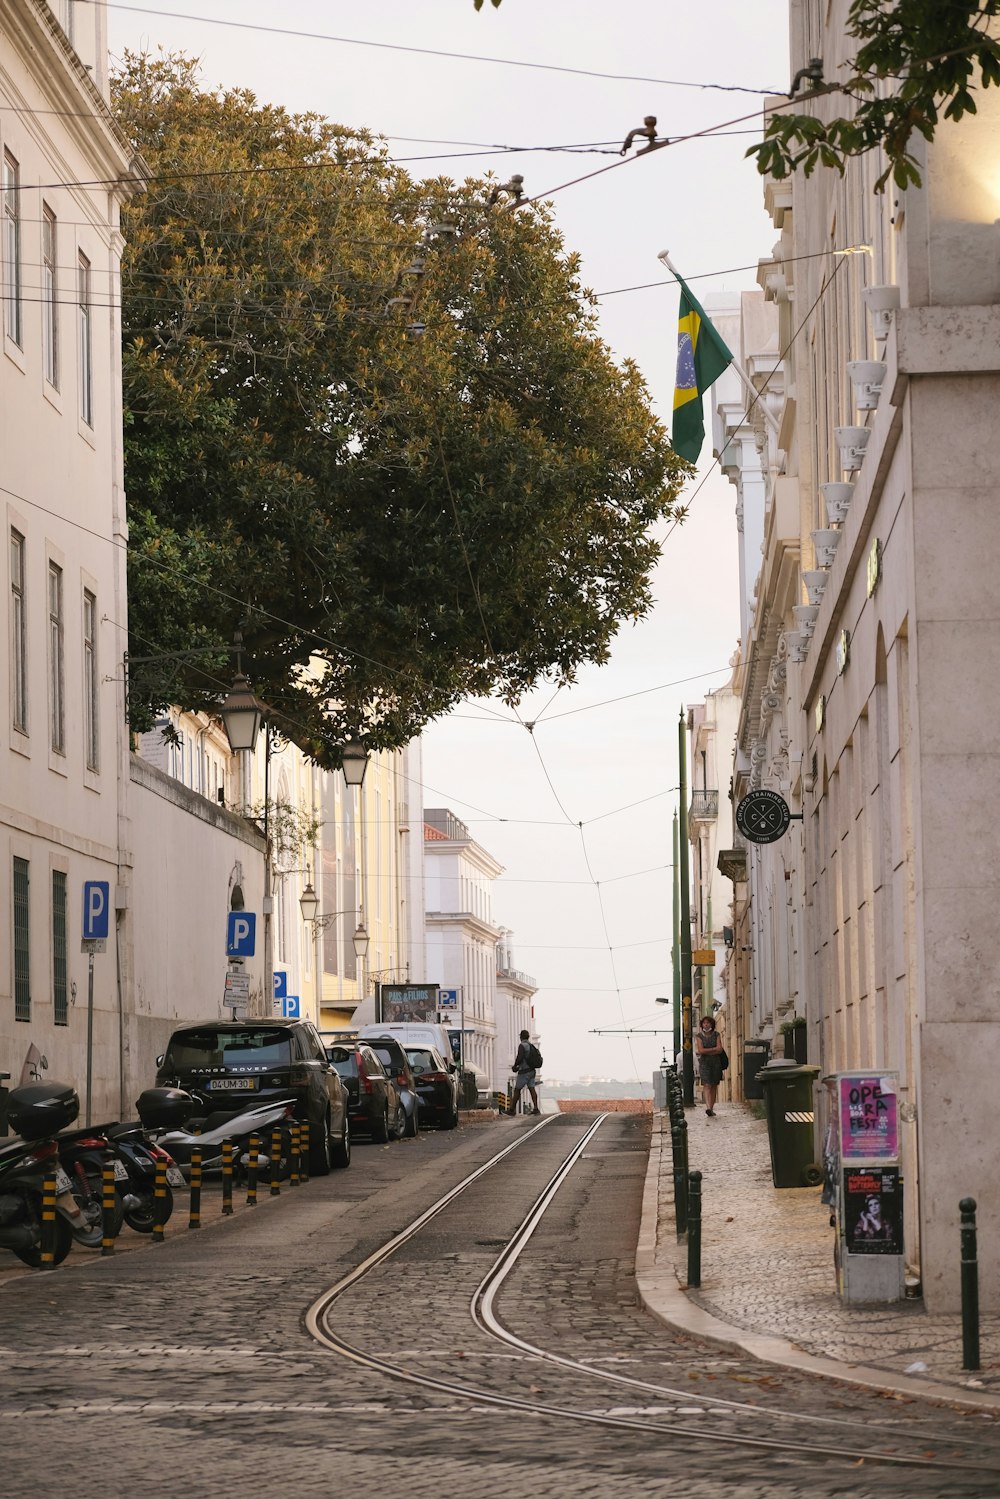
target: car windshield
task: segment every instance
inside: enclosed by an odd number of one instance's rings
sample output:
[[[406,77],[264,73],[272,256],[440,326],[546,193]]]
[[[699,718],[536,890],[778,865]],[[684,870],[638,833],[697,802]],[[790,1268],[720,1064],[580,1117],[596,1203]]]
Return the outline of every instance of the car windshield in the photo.
[[[421,1049],[407,1049],[406,1054],[412,1070],[415,1075],[440,1070],[440,1062],[432,1051]]]
[[[166,1066],[182,1071],[212,1068],[264,1068],[288,1065],[291,1059],[291,1037],[287,1030],[261,1027],[232,1030],[214,1027],[206,1027],[180,1033],[171,1039],[165,1061]]]
[[[396,1071],[400,1066],[405,1065],[398,1056],[394,1055],[393,1051],[389,1048],[378,1045],[373,1045],[372,1049],[378,1057],[387,1071],[392,1072]]]

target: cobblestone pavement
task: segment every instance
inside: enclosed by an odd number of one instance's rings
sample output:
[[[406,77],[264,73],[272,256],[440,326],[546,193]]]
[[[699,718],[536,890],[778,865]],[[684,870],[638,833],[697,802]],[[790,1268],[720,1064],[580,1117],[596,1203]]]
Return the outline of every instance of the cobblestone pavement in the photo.
[[[820,1202],[820,1187],[776,1190],[772,1185],[767,1126],[741,1105],[721,1103],[710,1121],[701,1109],[687,1110],[690,1166],[702,1172],[702,1269],[700,1290],[686,1290],[687,1248],[676,1238],[668,1115],[658,1110],[654,1117],[647,1196],[653,1208],[646,1222],[640,1282],[648,1292],[648,1304],[673,1324],[711,1334],[780,1363],[809,1367],[800,1355],[835,1362],[841,1376],[873,1381],[872,1374],[900,1392],[950,1395],[1000,1414],[1000,1314],[981,1316],[981,1370],[974,1374],[962,1369],[961,1316],[929,1316],[918,1299],[881,1307],[844,1306],[837,1295],[829,1212]]]
[[[22,1277],[0,1288],[0,1344],[5,1390],[0,1452],[4,1496],[143,1494],[310,1496],[395,1494],[414,1499],[524,1491],[564,1499],[637,1499],[683,1492],[685,1499],[910,1495],[980,1499],[1000,1487],[1000,1423],[977,1412],[956,1412],[765,1367],[753,1358],[669,1331],[641,1306],[634,1274],[649,1150],[650,1117],[617,1115],[601,1124],[497,1298],[501,1321],[538,1347],[589,1366],[584,1373],[511,1347],[476,1330],[468,1313],[473,1295],[508,1239],[591,1121],[586,1117],[505,1120],[383,1147],[359,1145],[352,1168],[190,1234],[179,1220],[163,1245]],[[506,1142],[525,1141],[334,1306],[329,1324],[353,1346],[388,1358],[398,1372],[388,1377],[323,1349],[305,1333],[301,1316],[312,1302]],[[914,1456],[948,1458],[951,1469],[892,1468],[857,1458],[874,1445]],[[545,1413],[491,1406],[495,1393],[551,1408]],[[629,1419],[636,1428],[591,1425],[558,1412]],[[439,1379],[446,1388],[424,1388],[404,1377],[410,1372]]]

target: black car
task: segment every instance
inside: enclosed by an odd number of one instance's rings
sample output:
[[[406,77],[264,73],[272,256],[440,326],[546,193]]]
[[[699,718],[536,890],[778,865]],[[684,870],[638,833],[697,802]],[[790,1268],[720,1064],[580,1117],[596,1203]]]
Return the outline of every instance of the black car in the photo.
[[[366,1036],[365,1042],[377,1055],[385,1070],[394,1080],[406,1118],[404,1133],[405,1138],[416,1138],[418,1130],[419,1097],[410,1065],[402,1043],[393,1036]]]
[[[157,1086],[177,1086],[197,1096],[210,1118],[283,1097],[295,1102],[295,1116],[310,1124],[309,1164],[311,1175],[327,1175],[332,1164],[345,1167],[350,1164],[350,1131],[347,1101],[338,1073],[330,1064],[316,1029],[309,1021],[276,1019],[266,1020],[250,1019],[242,1021],[211,1020],[181,1027],[172,1034],[165,1053],[158,1059]]]
[[[339,1076],[347,1097],[351,1130],[367,1133],[376,1143],[385,1143],[391,1138],[401,1138],[405,1131],[406,1117],[397,1087],[377,1055],[366,1042],[358,1041],[326,1046],[326,1055]]]
[[[421,1047],[406,1047],[406,1055],[413,1073],[420,1104],[421,1122],[437,1122],[442,1128],[453,1129],[458,1125],[458,1073],[452,1064],[445,1061],[436,1049]]]

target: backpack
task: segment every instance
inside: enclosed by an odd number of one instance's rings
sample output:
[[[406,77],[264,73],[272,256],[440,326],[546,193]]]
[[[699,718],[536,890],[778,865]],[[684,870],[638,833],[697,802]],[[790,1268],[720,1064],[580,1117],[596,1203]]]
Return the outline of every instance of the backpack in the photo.
[[[542,1053],[538,1049],[533,1043],[529,1042],[525,1044],[525,1049],[527,1054],[526,1059],[530,1066],[536,1071],[542,1067],[543,1063]]]

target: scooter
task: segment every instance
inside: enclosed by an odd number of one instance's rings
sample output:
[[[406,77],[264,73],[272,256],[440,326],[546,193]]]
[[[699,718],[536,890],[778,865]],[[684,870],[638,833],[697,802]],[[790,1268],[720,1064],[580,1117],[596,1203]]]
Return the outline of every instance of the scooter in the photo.
[[[201,1150],[203,1167],[211,1169],[222,1165],[222,1144],[248,1141],[256,1133],[269,1145],[270,1133],[276,1125],[282,1127],[282,1169],[286,1163],[288,1135],[284,1125],[294,1117],[295,1099],[279,1099],[235,1110],[215,1110],[201,1118],[194,1115],[200,1103],[196,1097],[180,1089],[148,1089],[136,1103],[148,1135],[160,1148],[168,1149],[172,1157],[187,1164],[194,1149]],[[238,1161],[245,1166],[249,1155],[240,1150]],[[198,1125],[196,1130],[175,1127],[180,1123]],[[267,1157],[262,1153],[261,1166],[263,1171]]]
[[[0,1248],[10,1249],[23,1262],[35,1268],[42,1264],[42,1219],[43,1181],[53,1172],[56,1186],[56,1210],[53,1263],[60,1264],[71,1250],[74,1234],[87,1225],[73,1194],[73,1182],[58,1163],[57,1131],[75,1120],[79,1112],[79,1097],[71,1087],[55,1083],[30,1085],[10,1091],[6,1117],[20,1136],[0,1148]]]
[[[103,1206],[103,1171],[105,1163],[115,1152],[108,1135],[114,1125],[103,1125],[70,1132],[64,1132],[56,1137],[60,1164],[71,1183],[74,1197],[80,1209],[81,1223],[73,1229],[74,1239],[84,1247],[97,1249],[101,1247],[104,1235]],[[116,1238],[124,1220],[124,1210],[117,1191],[111,1233]],[[115,1155],[114,1162],[116,1182],[125,1169]]]
[[[74,1189],[84,1215],[91,1221],[91,1227],[76,1234],[77,1240],[87,1247],[100,1247],[103,1235],[101,1205],[102,1167],[110,1154],[114,1168],[116,1192],[115,1236],[124,1220],[135,1232],[151,1233],[157,1221],[166,1224],[173,1210],[172,1188],[185,1186],[184,1177],[168,1154],[147,1139],[143,1125],[137,1121],[103,1124],[92,1129],[62,1134],[59,1138],[61,1162],[74,1184]],[[157,1208],[155,1197],[156,1165],[158,1159],[166,1160],[166,1195]]]

